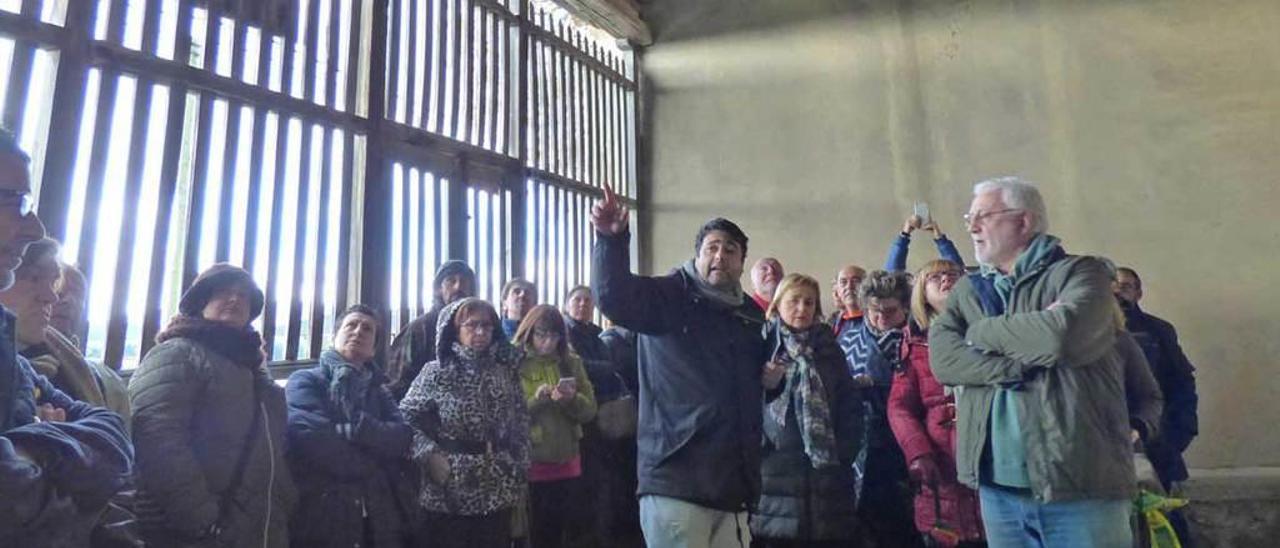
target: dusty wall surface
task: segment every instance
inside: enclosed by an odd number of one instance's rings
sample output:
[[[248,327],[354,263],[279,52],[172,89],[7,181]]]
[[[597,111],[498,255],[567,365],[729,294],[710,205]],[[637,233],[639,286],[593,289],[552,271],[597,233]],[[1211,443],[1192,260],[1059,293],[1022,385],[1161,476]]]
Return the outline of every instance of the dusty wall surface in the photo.
[[[645,10],[658,42],[644,53],[643,68],[650,91],[646,108],[647,212],[643,220],[644,270],[663,273],[691,255],[692,237],[702,221],[719,214],[739,221],[751,237],[751,258],[776,255],[790,271],[809,273],[828,283],[842,263],[882,266],[889,243],[916,199],[925,201],[968,259],[973,249],[959,223],[976,180],[995,175],[1020,174],[1039,183],[1048,201],[1052,228],[1071,252],[1106,255],[1141,272],[1146,286],[1145,308],[1178,326],[1184,348],[1199,369],[1202,433],[1189,454],[1193,467],[1280,465],[1280,375],[1276,375],[1280,333],[1280,105],[1280,3],[1270,0],[1033,1],[859,2],[827,0],[652,0]],[[926,235],[916,236],[908,266],[914,269],[936,255]]]

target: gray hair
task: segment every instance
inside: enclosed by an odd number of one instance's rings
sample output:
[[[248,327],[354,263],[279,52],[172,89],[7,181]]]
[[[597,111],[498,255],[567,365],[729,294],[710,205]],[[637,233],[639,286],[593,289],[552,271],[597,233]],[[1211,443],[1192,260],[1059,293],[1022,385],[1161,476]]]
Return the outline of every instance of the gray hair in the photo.
[[[1023,210],[1032,214],[1033,232],[1046,233],[1049,227],[1049,222],[1045,204],[1039,189],[1028,181],[1016,176],[1006,176],[988,179],[975,184],[973,192],[975,196],[981,194],[1000,190],[1002,201],[1010,208]]]

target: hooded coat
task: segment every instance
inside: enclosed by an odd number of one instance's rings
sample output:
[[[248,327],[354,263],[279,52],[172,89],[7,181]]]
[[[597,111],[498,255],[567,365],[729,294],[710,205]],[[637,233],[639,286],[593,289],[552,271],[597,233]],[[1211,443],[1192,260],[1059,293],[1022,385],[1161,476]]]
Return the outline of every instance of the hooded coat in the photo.
[[[465,262],[455,260],[444,263],[436,273],[433,283],[433,306],[429,311],[410,322],[393,340],[389,351],[386,375],[389,380],[389,388],[393,397],[397,402],[402,399],[425,364],[435,359],[437,350],[436,340],[438,319],[441,311],[446,305],[440,292],[440,285],[448,277],[455,274],[460,274],[469,279],[469,284],[473,289],[476,285],[476,274]]]
[[[478,356],[457,344],[457,327],[453,319],[461,306],[477,300],[470,297],[444,306],[438,318],[436,338],[436,359],[424,365],[399,406],[414,433],[410,458],[419,465],[422,478],[418,500],[426,511],[456,515],[477,516],[495,513],[514,506],[525,486],[529,464],[529,417],[519,375],[519,353],[497,332],[498,317],[492,313],[495,336],[490,346]],[[449,464],[450,476],[443,486],[428,480],[427,459],[433,453],[443,454]]]

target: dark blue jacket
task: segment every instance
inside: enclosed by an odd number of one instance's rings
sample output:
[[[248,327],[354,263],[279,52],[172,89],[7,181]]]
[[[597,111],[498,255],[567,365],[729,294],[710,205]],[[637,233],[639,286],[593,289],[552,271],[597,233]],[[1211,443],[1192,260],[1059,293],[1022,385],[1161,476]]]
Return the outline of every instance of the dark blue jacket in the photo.
[[[1164,406],[1158,438],[1145,442],[1147,454],[1161,480],[1166,483],[1187,480],[1188,474],[1182,454],[1198,433],[1198,399],[1194,374],[1195,369],[1181,348],[1175,328],[1166,321],[1144,312],[1136,305],[1123,304],[1127,329],[1141,348],[1164,397]]]
[[[609,319],[638,333],[639,387],[638,459],[639,493],[665,496],[724,511],[741,511],[754,503],[759,492],[763,390],[761,382],[762,365],[767,358],[761,331],[763,323],[761,312],[748,297],[736,308],[720,308],[699,295],[692,280],[681,270],[658,278],[632,275],[629,263],[629,233],[615,236],[599,235],[593,253],[593,286],[600,309]]]
[[[116,413],[73,400],[32,369],[26,360],[15,353],[13,315],[0,306],[0,398],[0,419],[4,420],[0,435],[0,516],[0,546],[48,546],[85,545],[98,515],[112,495],[127,485],[133,462],[133,451],[122,420]],[[66,422],[36,422],[36,408],[44,403],[66,411]],[[18,457],[17,447],[27,452],[34,462]]]
[[[905,271],[910,241],[910,236],[900,232],[891,245],[884,269],[890,271]],[[965,263],[954,244],[945,235],[934,240],[937,247],[940,258],[954,262],[963,267]]]
[[[603,403],[614,400],[628,393],[609,352],[608,348],[600,337],[603,329],[590,322],[579,322],[565,315],[564,320],[566,324],[570,346],[581,359],[594,391],[596,402]]]
[[[363,545],[364,515],[367,515],[375,546],[400,546],[412,524],[411,511],[416,488],[408,474],[408,450],[413,434],[384,385],[386,378],[377,368],[365,394],[361,418],[351,424],[350,436],[340,435],[336,426],[345,420],[329,397],[330,375],[324,364],[292,373],[287,384],[289,458],[300,498],[291,533],[292,545],[312,547],[350,547]]]

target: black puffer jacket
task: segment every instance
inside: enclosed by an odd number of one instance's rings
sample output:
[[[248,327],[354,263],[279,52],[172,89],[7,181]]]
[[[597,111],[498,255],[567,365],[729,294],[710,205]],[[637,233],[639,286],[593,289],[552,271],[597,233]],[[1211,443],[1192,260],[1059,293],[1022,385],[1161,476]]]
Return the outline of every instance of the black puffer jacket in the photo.
[[[639,333],[639,357],[638,494],[666,496],[725,511],[739,511],[753,505],[759,495],[762,385],[761,374],[766,355],[761,334],[762,314],[749,298],[735,308],[719,308],[697,293],[694,282],[681,270],[661,277],[641,277],[630,273],[628,234],[610,236],[599,234],[593,254],[593,286],[600,309],[610,319]]]
[[[823,381],[830,408],[840,464],[816,469],[805,451],[795,412],[798,406],[794,400],[789,406],[784,427],[780,428],[774,420],[764,419],[765,445],[762,466],[761,496],[750,526],[754,537],[803,541],[851,541],[861,538],[859,521],[856,514],[855,478],[852,466],[861,446],[864,423],[862,394],[846,371],[844,356],[828,326],[820,324],[812,328],[810,335],[814,351],[814,365]],[[778,326],[774,323],[768,327],[769,347],[776,347]],[[794,390],[770,397],[795,397]]]
[[[372,369],[373,377],[363,394],[354,394],[358,417],[350,421],[334,402],[330,387],[333,381],[333,363],[342,359],[334,351],[325,351],[320,365],[293,373],[286,388],[289,416],[290,464],[299,488],[300,504],[292,534],[293,545],[311,547],[359,547],[364,542],[365,514],[374,546],[401,546],[411,525],[409,512],[416,506],[414,485],[399,485],[413,481],[409,475],[408,452],[413,434],[383,383],[386,379],[379,369]]]
[[[219,503],[228,487],[256,415],[260,421],[239,488],[230,498],[231,505],[222,521],[224,543],[231,546],[283,548],[288,545],[288,521],[297,497],[284,456],[286,409],[282,390],[270,380],[265,370],[236,363],[195,340],[180,337],[165,341],[148,351],[128,387],[134,412],[132,430],[139,471],[138,513],[146,528],[169,539],[163,545],[174,546],[200,545],[195,541],[185,544],[176,539],[195,536],[219,518]],[[263,405],[265,413],[254,415],[257,406]],[[255,392],[261,395],[261,403],[255,402]]]

